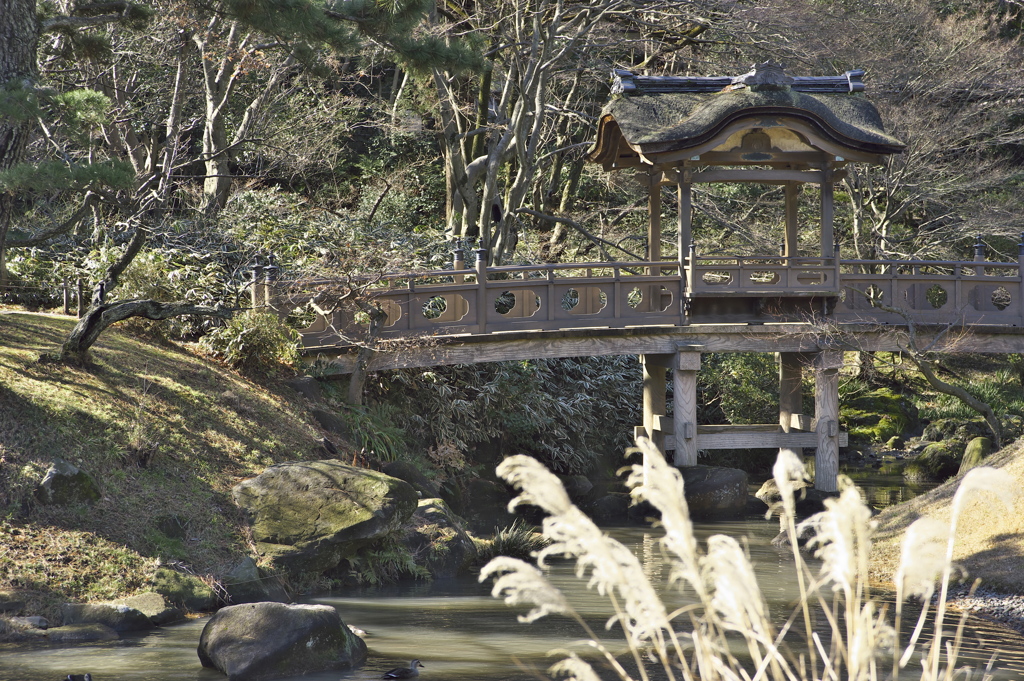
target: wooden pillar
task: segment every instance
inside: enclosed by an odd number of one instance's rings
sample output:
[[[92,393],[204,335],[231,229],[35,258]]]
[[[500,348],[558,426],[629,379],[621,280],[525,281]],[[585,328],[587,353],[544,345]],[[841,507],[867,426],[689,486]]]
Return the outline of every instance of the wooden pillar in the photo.
[[[676,368],[673,373],[673,434],[675,443],[674,466],[692,466],[697,464],[698,451],[697,430],[697,374],[700,368],[701,353],[688,348],[678,351]]]
[[[834,237],[834,174],[833,165],[830,161],[822,169],[823,177],[821,188],[820,214],[821,232],[821,257],[828,258],[833,256],[835,238]]]
[[[649,205],[648,248],[647,256],[649,262],[657,262],[661,260],[661,186],[662,172],[652,172],[648,175]]]
[[[692,240],[692,173],[688,165],[679,168],[677,177],[678,215],[677,252],[681,263],[687,256],[689,245]]]
[[[640,359],[643,366],[643,432],[664,455],[664,435],[661,429],[661,424],[664,419],[666,408],[666,372],[674,358],[673,355],[656,354],[658,355],[641,355]]]
[[[779,424],[783,433],[790,433],[793,429],[794,417],[798,417],[803,413],[802,402],[802,381],[803,357],[800,353],[782,352],[780,356],[779,379]],[[789,450],[802,460],[803,454],[802,448],[780,448]],[[799,426],[796,430],[800,430]]]
[[[1018,290],[1021,297],[1018,299],[1024,301],[1024,234],[1021,234],[1021,243],[1018,243],[1018,277],[1019,279]],[[1024,305],[1020,305],[1021,320],[1021,324],[1024,325]]]
[[[477,323],[478,333],[485,333],[488,318],[487,291],[487,250],[483,248],[474,249],[476,257],[475,267],[477,284],[477,299],[476,303],[477,313]]]
[[[266,295],[266,291],[264,287],[263,266],[257,265],[253,267],[253,278],[250,291],[251,293],[251,304],[253,309],[259,309],[267,305]]]
[[[783,247],[783,256],[787,258],[797,257],[798,253],[798,197],[800,190],[800,185],[796,182],[787,182],[785,186],[785,229]]]
[[[677,243],[677,256],[679,263],[679,270],[680,282],[678,291],[679,311],[682,315],[685,310],[685,292],[687,288],[687,259],[689,255],[689,248],[692,241],[692,174],[688,162],[678,169],[677,176],[678,216]],[[680,456],[678,447],[676,457]]]
[[[814,485],[816,489],[828,492],[837,491],[839,417],[838,390],[838,370],[842,362],[842,351],[824,351],[816,354],[814,359],[815,381],[815,407],[817,442],[815,465]]]

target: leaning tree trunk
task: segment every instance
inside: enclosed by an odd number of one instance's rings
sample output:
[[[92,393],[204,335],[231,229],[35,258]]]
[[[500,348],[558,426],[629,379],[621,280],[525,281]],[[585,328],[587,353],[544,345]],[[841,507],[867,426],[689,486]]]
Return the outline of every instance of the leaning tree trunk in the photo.
[[[355,302],[369,318],[369,324],[366,336],[366,340],[359,349],[354,367],[350,379],[346,403],[355,406],[361,406],[363,402],[363,394],[367,376],[367,368],[375,353],[376,341],[384,327],[384,323],[387,319],[387,314],[380,306],[362,301]]]
[[[39,31],[35,0],[3,0],[4,11],[0,26],[0,92],[10,84],[30,88],[35,86],[35,63]],[[23,161],[32,124],[32,120],[20,120],[15,116],[0,117],[0,173]],[[14,206],[14,195],[0,191],[0,287],[6,283],[5,244]]]
[[[194,315],[211,316],[227,319],[233,316],[237,310],[232,308],[214,308],[194,305],[190,303],[180,302],[164,303],[149,299],[136,299],[110,303],[104,303],[91,306],[75,326],[61,347],[60,360],[72,364],[82,364],[86,362],[88,350],[98,339],[102,332],[114,323],[133,317],[142,317],[153,320],[161,320],[184,315]]]

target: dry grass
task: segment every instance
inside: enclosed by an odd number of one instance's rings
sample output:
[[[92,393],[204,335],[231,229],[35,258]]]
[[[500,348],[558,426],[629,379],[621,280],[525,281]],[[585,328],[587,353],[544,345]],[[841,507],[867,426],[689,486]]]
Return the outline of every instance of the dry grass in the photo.
[[[991,497],[974,496],[962,511],[958,541],[952,557],[969,579],[980,578],[986,586],[1011,593],[1024,593],[1024,494],[1017,494],[1012,511],[1005,513]],[[900,545],[911,523],[923,516],[948,523],[952,513],[952,500],[962,481],[962,476],[957,476],[931,491],[908,502],[888,508],[878,516],[879,528],[876,536],[871,572],[881,582],[892,583],[900,557]],[[1024,490],[1024,441],[1018,441],[992,455],[985,461],[985,465],[1000,470],[1014,489]]]
[[[605,666],[621,681],[649,681],[656,678],[683,681],[878,681],[901,676],[928,681],[973,678],[956,663],[963,641],[963,628],[947,617],[946,602],[959,526],[969,524],[979,496],[992,514],[1012,501],[1005,474],[994,468],[980,467],[968,472],[953,499],[948,523],[918,522],[906,534],[894,618],[871,591],[868,567],[876,525],[859,492],[848,479],[840,477],[840,497],[826,500],[824,511],[796,525],[794,490],[807,476],[794,453],[781,450],[773,472],[784,501],[777,506],[791,544],[800,597],[784,626],[772,619],[744,548],[731,536],[713,535],[701,546],[695,537],[684,498],[682,477],[645,438],[638,439],[644,465],[634,465],[627,482],[635,499],[648,502],[659,511],[664,553],[671,563],[669,583],[692,593],[693,602],[669,613],[634,552],[601,531],[571,503],[559,480],[538,462],[525,456],[507,457],[498,467],[499,476],[522,491],[512,504],[532,504],[544,510],[543,535],[552,543],[536,553],[536,565],[508,557],[497,557],[481,570],[481,579],[494,578],[493,595],[512,605],[532,606],[519,620],[529,622],[551,615],[568,617],[582,629],[584,640],[556,652],[564,658],[549,669],[552,676],[587,681],[600,678],[593,665]],[[605,626],[622,633],[627,652],[618,653],[601,640],[567,597],[545,577],[546,562],[555,555],[576,561],[576,575],[607,600],[615,612]],[[905,598],[917,594],[926,602],[937,591],[937,604],[923,608],[910,637],[902,637]],[[804,528],[812,530],[810,544],[821,561],[820,572],[804,561],[796,540]]]
[[[140,590],[159,559],[180,559],[202,574],[217,575],[248,549],[244,525],[229,497],[232,485],[275,462],[313,457],[319,436],[289,392],[258,385],[183,347],[128,336],[112,328],[92,351],[93,365],[86,370],[37,361],[40,353],[55,349],[75,321],[62,316],[0,312],[0,591],[16,590],[35,612],[51,612],[60,601],[107,598]],[[103,498],[93,506],[45,507],[34,502],[32,491],[54,457],[60,457],[88,471],[99,483]],[[159,529],[170,517],[182,536]]]

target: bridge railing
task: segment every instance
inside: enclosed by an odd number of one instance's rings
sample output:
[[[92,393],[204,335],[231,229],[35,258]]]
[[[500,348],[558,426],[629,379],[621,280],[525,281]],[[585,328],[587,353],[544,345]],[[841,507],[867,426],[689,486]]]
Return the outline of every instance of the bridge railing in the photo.
[[[878,261],[813,258],[693,256],[694,267],[685,267],[681,278],[678,262],[604,262],[486,267],[481,261],[473,269],[452,269],[390,274],[359,284],[366,287],[362,295],[386,312],[381,338],[565,329],[676,326],[700,321],[682,315],[681,297],[785,297],[824,296],[836,299],[831,317],[839,323],[906,324],[904,316],[885,307],[906,311],[914,322],[925,324],[961,323],[1024,326],[1024,285],[1021,262]],[[304,282],[301,290],[266,282],[254,284],[254,305],[268,304],[281,315],[300,308],[313,313],[313,322],[302,333],[305,348],[350,344],[364,337],[369,318],[342,305],[332,310],[330,290],[341,283],[323,280]]]
[[[882,309],[886,307],[904,311],[918,324],[943,324],[952,323],[1024,326],[1024,282],[1021,277],[1021,263],[934,261],[881,261],[843,260],[840,275],[842,291],[833,313],[835,320],[841,322],[864,322],[901,325],[907,323],[902,314]]]
[[[687,293],[691,296],[738,295],[749,296],[786,296],[839,294],[838,258],[709,256],[696,256],[692,251],[688,263],[695,263],[695,267],[687,267]]]
[[[521,265],[442,270],[384,275],[362,293],[386,313],[381,338],[426,335],[478,334],[530,330],[595,327],[622,328],[633,326],[681,325],[684,321],[678,304],[681,288],[678,262],[609,262],[578,264]],[[318,305],[317,299],[331,300],[332,296],[321,294],[340,283],[322,280],[303,283],[304,290],[264,296],[280,314],[311,305],[316,318],[302,333],[304,345],[309,348],[337,344],[345,336],[358,340],[368,323],[368,317],[348,309],[328,310]]]

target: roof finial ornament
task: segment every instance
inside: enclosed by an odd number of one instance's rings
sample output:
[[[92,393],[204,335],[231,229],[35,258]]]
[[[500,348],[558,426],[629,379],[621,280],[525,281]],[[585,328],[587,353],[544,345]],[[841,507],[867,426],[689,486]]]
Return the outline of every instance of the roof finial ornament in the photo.
[[[753,91],[761,91],[788,90],[795,80],[786,74],[782,64],[769,61],[753,65],[753,70],[745,74],[733,78],[730,89],[735,89],[744,85]]]

